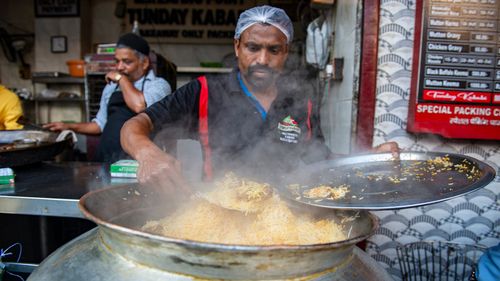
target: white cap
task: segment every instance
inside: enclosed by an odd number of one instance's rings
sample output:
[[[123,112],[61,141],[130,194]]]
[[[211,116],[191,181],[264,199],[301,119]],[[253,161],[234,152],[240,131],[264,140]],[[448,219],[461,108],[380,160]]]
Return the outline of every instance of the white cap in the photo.
[[[273,7],[266,5],[262,6],[258,6],[247,10],[240,14],[236,27],[235,32],[234,38],[239,39],[241,35],[245,30],[251,26],[256,23],[264,23],[269,24],[279,29],[287,38],[287,43],[290,43],[293,39],[293,25],[290,19],[286,13],[283,9]]]

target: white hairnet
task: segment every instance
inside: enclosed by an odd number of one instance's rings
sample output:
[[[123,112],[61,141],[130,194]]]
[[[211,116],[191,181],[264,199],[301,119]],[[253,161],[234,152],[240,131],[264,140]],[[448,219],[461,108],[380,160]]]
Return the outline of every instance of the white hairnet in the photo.
[[[290,43],[293,39],[293,27],[292,23],[290,19],[283,9],[273,7],[266,5],[260,6],[249,9],[240,14],[236,27],[235,32],[234,38],[239,39],[241,35],[245,30],[251,26],[256,23],[264,23],[269,24],[279,29],[287,38],[287,42]]]

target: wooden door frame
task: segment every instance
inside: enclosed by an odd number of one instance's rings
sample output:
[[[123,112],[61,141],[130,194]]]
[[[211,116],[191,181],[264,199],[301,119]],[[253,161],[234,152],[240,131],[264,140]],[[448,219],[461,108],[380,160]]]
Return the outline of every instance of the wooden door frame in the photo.
[[[378,49],[378,45],[380,9],[380,0],[363,0],[363,6],[362,33],[361,40],[360,77],[357,118],[355,140],[355,149],[358,151],[365,151],[372,147],[374,128],[375,105],[376,101],[377,73]]]

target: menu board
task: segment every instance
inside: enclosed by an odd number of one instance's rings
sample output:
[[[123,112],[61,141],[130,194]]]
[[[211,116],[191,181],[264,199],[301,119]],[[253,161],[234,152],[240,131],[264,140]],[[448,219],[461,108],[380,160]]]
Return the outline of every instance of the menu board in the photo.
[[[499,15],[500,0],[425,0],[417,2],[415,29],[415,37],[409,112],[407,129],[412,132],[434,133],[448,138],[500,140],[500,19]]]

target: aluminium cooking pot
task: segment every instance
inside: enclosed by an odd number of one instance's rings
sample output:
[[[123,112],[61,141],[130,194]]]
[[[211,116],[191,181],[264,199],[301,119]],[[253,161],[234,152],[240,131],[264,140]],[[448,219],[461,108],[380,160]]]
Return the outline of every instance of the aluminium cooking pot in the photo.
[[[349,280],[350,276],[345,279],[329,278],[333,275],[355,274],[358,280],[388,280],[386,276],[373,270],[367,272],[364,279],[361,273],[362,269],[353,267],[355,258],[353,254],[355,244],[365,239],[373,233],[377,226],[377,219],[366,211],[335,211],[306,207],[317,216],[340,220],[346,216],[355,218],[345,225],[350,237],[344,241],[322,244],[289,246],[285,245],[265,246],[251,246],[208,243],[166,237],[144,232],[139,229],[148,220],[158,219],[175,210],[179,200],[168,200],[139,185],[122,185],[91,192],[82,197],[79,203],[81,209],[85,216],[98,224],[97,228],[86,233],[59,249],[41,263],[28,280],[208,280],[212,279],[237,280]]]

